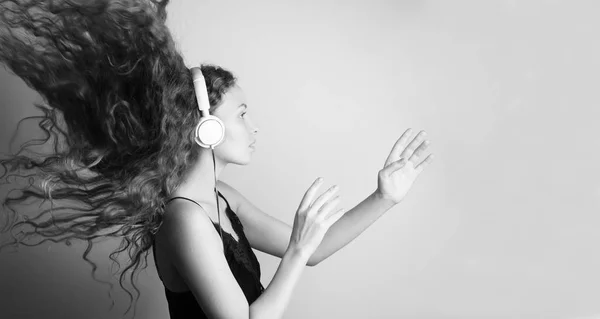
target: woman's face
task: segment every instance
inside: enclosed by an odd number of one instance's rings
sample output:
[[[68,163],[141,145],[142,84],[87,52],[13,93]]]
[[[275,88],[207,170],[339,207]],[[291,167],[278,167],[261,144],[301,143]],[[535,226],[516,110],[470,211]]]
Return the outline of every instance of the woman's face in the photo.
[[[215,147],[215,156],[227,163],[231,163],[240,165],[244,165],[250,162],[254,148],[253,144],[257,140],[255,135],[259,130],[252,122],[249,116],[244,93],[240,87],[236,85],[229,89],[223,97],[220,105],[218,106],[213,114],[222,120],[225,126],[225,136],[221,144]]]

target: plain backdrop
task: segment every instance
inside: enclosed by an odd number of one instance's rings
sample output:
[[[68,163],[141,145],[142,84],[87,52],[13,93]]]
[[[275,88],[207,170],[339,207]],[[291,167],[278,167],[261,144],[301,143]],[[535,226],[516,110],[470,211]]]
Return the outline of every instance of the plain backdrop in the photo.
[[[291,224],[301,197],[315,177],[325,177],[325,187],[339,184],[343,207],[351,208],[375,190],[377,175],[396,139],[408,128],[427,131],[436,160],[423,173],[405,199],[349,245],[316,267],[305,269],[284,318],[600,318],[600,152],[598,146],[600,55],[600,3],[596,1],[423,0],[395,1],[172,1],[168,8],[168,23],[188,64],[215,63],[233,71],[247,96],[250,114],[260,130],[252,164],[228,167],[221,177],[267,213]],[[111,312],[107,288],[91,279],[91,267],[81,259],[84,243],[45,245],[0,255],[0,313],[3,318],[66,318],[99,319],[119,317],[130,301],[117,284],[113,290],[116,306]],[[40,98],[18,78],[1,69],[1,127],[3,152],[19,118],[37,113],[32,104]],[[142,291],[137,318],[168,318],[167,303],[152,259],[136,282]],[[117,242],[109,241],[99,244],[91,258],[99,264],[98,278],[108,279],[110,262],[105,256],[117,248]],[[279,264],[278,258],[256,252],[263,270],[262,283],[267,286]],[[35,135],[32,128],[21,130],[21,140]]]

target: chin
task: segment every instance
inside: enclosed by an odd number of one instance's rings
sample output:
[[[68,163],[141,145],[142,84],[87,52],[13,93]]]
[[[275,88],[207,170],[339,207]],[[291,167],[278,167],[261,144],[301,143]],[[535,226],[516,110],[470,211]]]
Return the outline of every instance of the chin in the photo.
[[[232,164],[243,166],[250,164],[251,161],[249,160],[247,161],[240,161],[232,162]]]
[[[249,155],[237,157],[234,161],[230,161],[234,164],[243,166],[244,165],[249,165],[252,160],[252,154],[247,154]]]

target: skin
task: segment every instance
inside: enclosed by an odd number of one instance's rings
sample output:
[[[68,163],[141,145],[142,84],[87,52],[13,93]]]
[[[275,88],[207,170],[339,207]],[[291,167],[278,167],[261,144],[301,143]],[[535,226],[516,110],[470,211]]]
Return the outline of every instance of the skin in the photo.
[[[192,291],[205,313],[221,318],[281,318],[304,266],[315,266],[348,244],[390,209],[401,202],[425,167],[431,163],[433,156],[424,157],[429,144],[424,131],[411,138],[412,129],[406,130],[393,146],[377,176],[377,188],[358,204],[348,211],[340,211],[335,207],[339,201],[336,185],[318,196],[317,191],[322,182],[317,180],[310,187],[300,203],[293,227],[262,211],[233,187],[219,180],[218,176],[228,164],[246,165],[251,161],[254,150],[250,145],[255,142],[258,130],[247,113],[246,99],[243,90],[235,85],[225,95],[222,102],[213,114],[221,119],[226,127],[226,135],[223,142],[214,149],[216,166],[217,186],[243,224],[245,235],[253,248],[271,255],[281,258],[281,263],[272,281],[263,293],[252,305],[248,305],[242,292],[230,271],[223,255],[221,239],[211,223],[218,221],[217,204],[214,192],[215,183],[211,150],[202,148],[200,157],[173,196],[187,197],[201,204],[204,209],[184,200],[174,200],[167,205],[163,223],[156,236],[157,260],[165,286],[172,291]],[[228,218],[221,218],[221,227],[238,239]],[[220,216],[225,216],[226,203],[219,197]]]

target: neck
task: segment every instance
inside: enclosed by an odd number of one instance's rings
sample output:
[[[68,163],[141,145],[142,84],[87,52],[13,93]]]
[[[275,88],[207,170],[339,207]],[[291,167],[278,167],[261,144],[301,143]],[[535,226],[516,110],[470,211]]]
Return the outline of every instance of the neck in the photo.
[[[212,203],[216,205],[215,192],[215,172],[217,181],[222,170],[226,167],[227,163],[220,160],[219,158],[215,157],[216,170],[213,172],[213,157],[211,149],[201,148],[198,161],[194,165],[185,177],[183,181],[173,195],[174,196],[179,196],[186,197],[199,202]]]

